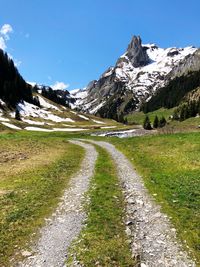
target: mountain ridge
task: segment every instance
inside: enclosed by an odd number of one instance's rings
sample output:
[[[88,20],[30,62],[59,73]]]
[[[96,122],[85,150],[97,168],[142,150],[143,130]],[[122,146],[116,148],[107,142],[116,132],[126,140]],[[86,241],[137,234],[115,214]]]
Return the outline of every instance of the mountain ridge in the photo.
[[[198,71],[200,67],[199,49],[194,47],[179,48],[173,47],[164,49],[159,47],[154,44],[142,44],[141,36],[133,36],[133,37],[126,51],[117,61],[114,67],[110,67],[100,76],[99,80],[95,80],[90,82],[86,89],[71,93],[71,97],[74,99],[74,103],[70,104],[71,108],[75,108],[79,110],[93,114],[97,114],[103,117],[111,118],[115,119],[116,114],[125,113],[135,110],[141,109],[144,103],[148,102],[156,94],[159,89],[164,87],[172,80],[179,76],[187,75],[190,71]]]

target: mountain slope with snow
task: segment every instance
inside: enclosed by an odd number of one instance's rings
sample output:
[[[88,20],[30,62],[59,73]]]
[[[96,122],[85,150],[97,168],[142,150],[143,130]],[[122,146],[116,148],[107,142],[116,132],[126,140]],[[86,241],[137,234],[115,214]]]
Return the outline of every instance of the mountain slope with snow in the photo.
[[[85,90],[71,93],[71,95],[75,101],[71,107],[93,114],[98,114],[104,117],[115,118],[116,113],[126,113],[130,111],[139,109],[144,103],[149,101],[159,90],[161,88],[165,87],[170,81],[176,77],[192,71],[200,69],[199,49],[193,47],[179,48],[168,48],[166,49],[160,48],[154,44],[142,44],[140,37],[133,36],[127,50],[117,61],[115,66],[110,68],[104,72],[98,81],[92,81]]]
[[[37,99],[38,106],[25,101],[21,101],[17,104],[15,109],[9,109],[4,102],[0,98],[0,131],[9,128],[15,130],[26,130],[37,131],[56,132],[54,131],[73,132],[90,130],[99,129],[104,129],[104,127],[110,128],[117,127],[119,124],[114,121],[110,120],[106,120],[92,115],[87,115],[77,112],[73,111],[67,107],[57,104],[50,100],[39,94],[33,93]],[[18,111],[18,115],[16,115]]]

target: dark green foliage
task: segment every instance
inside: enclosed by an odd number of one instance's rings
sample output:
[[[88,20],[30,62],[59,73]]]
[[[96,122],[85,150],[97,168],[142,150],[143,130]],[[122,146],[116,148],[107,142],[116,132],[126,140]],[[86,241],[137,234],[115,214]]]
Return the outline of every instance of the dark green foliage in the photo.
[[[40,97],[37,96],[33,97],[33,104],[39,107],[41,107],[40,103],[39,98]]]
[[[43,86],[42,89],[42,95],[52,101],[56,103],[64,106],[69,107],[68,100],[69,92],[66,90],[54,90],[50,87]],[[38,92],[38,89],[37,90]]]
[[[178,109],[175,109],[173,114],[172,117],[173,115],[173,120],[179,120],[180,116],[179,118],[179,114],[177,110]]]
[[[120,97],[115,98],[117,99],[112,99],[115,101],[110,101],[109,104],[103,107],[99,110],[97,115],[101,115],[99,116],[103,118],[108,118],[113,119],[117,121],[118,121],[118,109],[123,102],[122,98]]]
[[[124,119],[124,124],[128,125],[126,124],[128,124],[128,120],[126,116]]]
[[[185,76],[178,77],[170,81],[168,85],[160,89],[148,102],[144,104],[141,108],[144,112],[145,113],[156,110],[162,107],[167,108],[171,108],[179,105],[185,95],[189,92],[196,88],[200,85],[200,71],[195,71],[197,72],[192,72]]]
[[[188,119],[188,118],[197,116],[200,112],[200,96],[197,100],[193,100],[185,102],[178,106],[178,108],[174,110],[173,118],[174,120],[178,120],[182,121]]]
[[[20,113],[18,109],[16,109],[15,114],[15,119],[17,120],[21,120]]]
[[[7,107],[15,108],[16,104],[21,101],[24,100],[28,102],[32,103],[33,100],[32,96],[31,85],[27,84],[19,73],[15,66],[14,65],[13,60],[9,58],[7,54],[3,52],[4,51],[0,49],[0,98],[9,106]]]
[[[123,113],[123,115],[127,115],[131,111],[135,110],[137,103],[138,105],[138,100],[134,98],[132,91],[129,91],[125,86],[123,82],[115,82],[113,86],[112,91],[115,92],[112,96],[111,94],[109,98],[110,99],[106,98],[106,104],[98,110],[98,111],[97,115],[103,118],[109,118],[118,121],[118,117],[122,115],[119,114]],[[105,96],[101,96],[99,97],[103,100]]]
[[[151,130],[152,129],[150,120],[148,116],[146,114],[145,120],[144,118],[143,128],[147,130]]]
[[[116,121],[123,123],[125,122],[123,113],[120,113],[118,117],[118,120]]]
[[[124,112],[127,113],[131,112],[131,111],[135,110],[136,106],[136,100],[133,98],[131,98],[127,103],[124,108]]]
[[[154,119],[153,126],[153,128],[158,128],[159,122],[158,116],[156,115]]]
[[[165,126],[167,122],[166,121],[165,117],[163,115],[159,121],[158,126],[160,128],[161,128]]]

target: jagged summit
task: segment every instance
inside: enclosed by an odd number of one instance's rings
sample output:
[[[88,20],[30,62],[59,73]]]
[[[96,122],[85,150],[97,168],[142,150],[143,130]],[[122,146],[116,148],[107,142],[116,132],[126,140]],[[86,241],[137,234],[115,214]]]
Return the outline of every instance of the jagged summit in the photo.
[[[110,117],[108,110],[112,109],[115,112],[129,112],[140,108],[143,103],[149,101],[156,92],[161,88],[165,86],[173,79],[178,76],[187,74],[188,72],[200,70],[200,60],[199,51],[196,47],[177,48],[175,47],[163,49],[154,44],[142,44],[141,36],[133,36],[127,49],[123,55],[119,57],[114,67],[108,68],[97,81],[93,81],[84,91],[84,94],[73,94],[74,103],[73,104],[73,108],[77,108],[83,111],[96,114],[97,113],[104,117]]]
[[[126,54],[125,54],[129,59],[132,64],[135,68],[147,65],[149,62],[150,61],[147,53],[145,48],[142,46],[142,42],[140,36],[133,36],[131,41],[128,47]]]

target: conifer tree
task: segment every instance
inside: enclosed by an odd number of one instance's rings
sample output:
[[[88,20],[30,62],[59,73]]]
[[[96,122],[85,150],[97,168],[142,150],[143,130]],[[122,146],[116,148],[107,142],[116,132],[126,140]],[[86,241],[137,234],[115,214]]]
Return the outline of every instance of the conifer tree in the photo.
[[[15,114],[15,119],[17,120],[21,120],[21,118],[20,113],[18,109],[16,109]]]
[[[166,124],[166,120],[164,116],[163,115],[159,121],[159,128],[161,128],[165,126]]]
[[[158,128],[159,122],[158,116],[156,115],[154,119],[153,126],[153,128]]]
[[[149,115],[146,115],[143,123],[143,128],[147,130],[151,130],[152,129],[150,120],[148,116]]]

